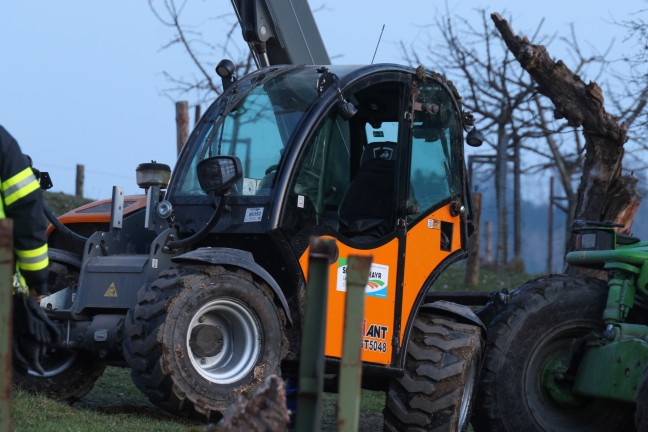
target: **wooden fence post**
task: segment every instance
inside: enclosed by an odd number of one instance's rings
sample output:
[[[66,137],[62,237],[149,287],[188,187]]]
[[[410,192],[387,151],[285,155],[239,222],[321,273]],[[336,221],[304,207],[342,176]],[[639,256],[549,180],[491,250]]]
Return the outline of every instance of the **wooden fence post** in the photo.
[[[194,127],[196,126],[200,118],[201,114],[201,106],[202,105],[198,104],[195,106],[194,117]]]
[[[480,238],[480,219],[482,199],[482,193],[473,192],[473,207],[474,211],[473,218],[474,226],[475,230],[468,240],[467,245],[467,259],[465,275],[465,284],[467,288],[477,288],[479,281],[479,268],[480,262],[479,258]]]
[[[13,259],[13,225],[11,219],[0,219],[0,370],[3,370],[0,374],[0,431],[11,431],[12,395],[12,343],[13,339],[12,300],[12,277],[14,272]]]
[[[84,175],[84,165],[80,164],[76,164],[76,173],[75,192],[75,196],[79,197],[83,197],[84,181],[85,176]]]
[[[188,138],[189,132],[189,107],[187,101],[180,101],[175,103],[176,111],[176,119],[177,141],[177,154],[179,154],[182,149]]]

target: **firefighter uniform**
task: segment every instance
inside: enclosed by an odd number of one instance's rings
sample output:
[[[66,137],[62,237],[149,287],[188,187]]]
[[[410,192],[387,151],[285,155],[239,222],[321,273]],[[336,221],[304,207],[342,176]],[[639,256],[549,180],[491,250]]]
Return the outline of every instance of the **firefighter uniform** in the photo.
[[[0,125],[0,218],[13,218],[13,235],[15,258],[18,275],[34,295],[41,295],[47,292],[48,260],[48,251],[45,234],[47,224],[43,214],[42,195],[38,181],[29,165],[27,157],[23,154],[16,140]]]

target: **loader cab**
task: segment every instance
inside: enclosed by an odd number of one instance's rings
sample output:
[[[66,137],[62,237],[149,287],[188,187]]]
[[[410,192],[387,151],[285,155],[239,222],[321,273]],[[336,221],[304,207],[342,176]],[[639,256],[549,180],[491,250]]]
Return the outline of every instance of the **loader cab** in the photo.
[[[363,344],[363,361],[398,367],[403,360],[401,345],[412,325],[412,316],[427,290],[444,267],[464,256],[469,203],[463,159],[462,113],[451,86],[438,76],[418,77],[413,69],[392,65],[314,67],[301,65],[271,67],[255,72],[232,84],[203,117],[181,154],[166,195],[174,207],[174,222],[184,236],[204,227],[213,212],[214,198],[200,188],[195,169],[201,160],[221,154],[239,157],[244,177],[224,196],[227,208],[212,229],[212,238],[198,246],[225,246],[250,250],[279,281],[278,267],[291,274],[300,273],[302,282],[307,274],[308,239],[312,236],[325,236],[335,239],[339,254],[330,274],[326,356],[341,356],[341,312],[344,305],[346,257],[353,252],[374,255],[367,295],[366,324],[372,329]],[[288,298],[295,293],[295,282],[280,282]],[[335,79],[322,79],[326,73]]]

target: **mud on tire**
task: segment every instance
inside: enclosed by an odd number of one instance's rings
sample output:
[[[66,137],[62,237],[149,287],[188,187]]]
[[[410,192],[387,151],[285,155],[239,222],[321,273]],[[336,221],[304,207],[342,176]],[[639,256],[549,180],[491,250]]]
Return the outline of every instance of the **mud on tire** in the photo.
[[[287,352],[284,332],[285,320],[283,313],[273,302],[271,292],[266,285],[253,279],[250,273],[244,270],[213,267],[188,266],[163,272],[157,281],[142,288],[138,296],[138,305],[127,314],[124,355],[132,370],[133,383],[157,406],[173,414],[213,420],[219,418],[224,410],[241,394],[246,394],[267,376],[279,373],[280,362]]]
[[[420,310],[414,323],[407,350],[404,376],[398,379],[392,379],[389,386],[384,414],[385,421],[384,430],[396,432],[408,430],[465,431],[469,423],[469,416],[474,390],[474,386],[478,376],[483,342],[480,328],[475,325],[460,323],[453,318],[437,315],[431,311]]]
[[[543,370],[557,360],[568,355],[572,342],[593,331],[603,330],[602,315],[607,296],[607,285],[603,281],[563,275],[553,275],[528,282],[513,292],[510,302],[501,310],[491,323],[488,330],[488,341],[479,384],[473,426],[476,432],[492,431],[515,432],[521,431],[536,432],[620,432],[632,431],[632,405],[599,399],[574,396],[568,404],[556,402],[542,384]],[[566,382],[562,380],[554,382],[566,389],[571,388],[567,378]]]

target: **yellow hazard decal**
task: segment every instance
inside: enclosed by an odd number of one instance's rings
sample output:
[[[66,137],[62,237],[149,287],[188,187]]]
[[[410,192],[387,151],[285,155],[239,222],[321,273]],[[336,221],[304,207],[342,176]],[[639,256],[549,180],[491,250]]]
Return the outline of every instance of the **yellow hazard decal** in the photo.
[[[104,297],[118,297],[118,295],[115,284],[116,283],[112,282],[104,294]]]

